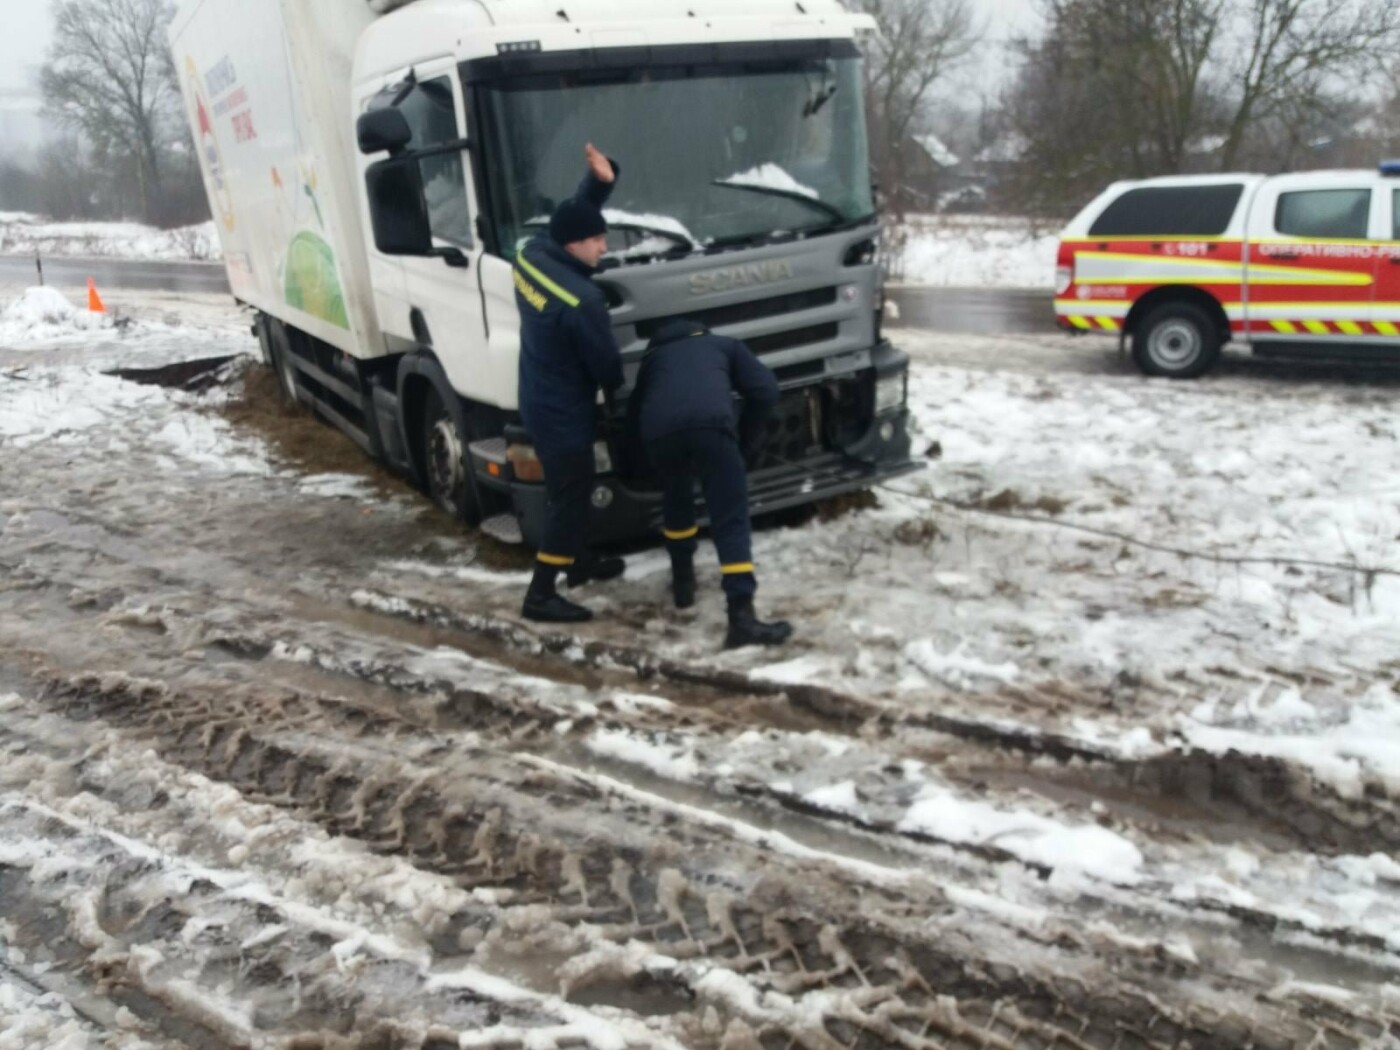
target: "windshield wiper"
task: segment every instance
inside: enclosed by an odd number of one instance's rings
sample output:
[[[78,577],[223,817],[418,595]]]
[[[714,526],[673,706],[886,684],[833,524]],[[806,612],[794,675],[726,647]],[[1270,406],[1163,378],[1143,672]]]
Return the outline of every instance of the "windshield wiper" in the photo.
[[[712,181],[712,185],[728,188],[748,191],[791,200],[806,204],[822,212],[829,217],[837,221],[845,221],[846,217],[839,209],[825,201],[793,190],[753,183],[743,183],[719,179]]]

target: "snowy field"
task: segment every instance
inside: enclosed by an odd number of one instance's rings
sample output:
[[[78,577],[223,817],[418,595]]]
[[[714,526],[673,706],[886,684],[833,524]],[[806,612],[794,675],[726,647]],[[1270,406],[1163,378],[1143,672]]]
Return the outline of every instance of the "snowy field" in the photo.
[[[897,284],[961,287],[1050,288],[1053,283],[1058,230],[1018,218],[971,216],[913,216],[906,227],[886,233],[892,277]],[[170,261],[214,261],[222,257],[214,223],[164,231],[133,223],[53,223],[20,213],[0,213],[0,254],[41,254],[55,256],[85,256]],[[652,225],[674,222],[658,216],[631,216],[632,221],[647,220]],[[661,245],[648,241],[633,247],[632,252],[657,250]],[[613,219],[629,218],[622,213],[615,213]]]
[[[0,254],[101,257],[148,261],[215,261],[222,257],[214,222],[168,230],[162,230],[134,222],[55,222],[26,213],[0,212]]]
[[[1053,223],[1036,223],[1024,218],[992,216],[933,215],[911,216],[906,225],[887,232],[886,239],[891,281],[897,285],[926,286],[1047,289],[1053,288],[1059,227]]]
[[[46,293],[0,290],[0,1048],[171,1047],[698,1047],[715,1050],[1319,1048],[1400,1047],[1400,660],[1400,453],[1393,408],[1400,371],[1263,363],[1238,355],[1194,385],[1142,379],[1107,341],[890,334],[914,358],[910,395],[927,469],[879,490],[873,504],[765,528],[757,538],[761,610],[791,617],[799,636],[785,651],[722,653],[718,573],[706,559],[695,611],[666,607],[664,554],[638,550],[623,581],[583,590],[599,620],[566,634],[518,619],[527,561],[451,524],[370,467],[325,470],[225,410],[260,379],[245,321],[215,298],[127,297],[98,322]],[[108,373],[234,355],[204,392],[130,382]]]

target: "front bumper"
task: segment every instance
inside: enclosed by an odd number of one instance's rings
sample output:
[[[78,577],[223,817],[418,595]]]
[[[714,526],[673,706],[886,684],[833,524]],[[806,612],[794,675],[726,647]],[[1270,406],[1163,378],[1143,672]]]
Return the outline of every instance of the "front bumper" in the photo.
[[[907,409],[877,418],[851,451],[857,453],[827,452],[795,462],[752,471],[749,475],[749,501],[752,515],[764,514],[839,496],[922,468],[910,458],[909,415]],[[616,543],[655,535],[661,526],[661,492],[632,487],[622,479],[611,473],[597,476],[590,510],[589,537],[591,543]],[[537,547],[543,534],[546,504],[544,485],[511,482],[508,491],[527,546]],[[708,524],[702,499],[697,499],[697,522]]]

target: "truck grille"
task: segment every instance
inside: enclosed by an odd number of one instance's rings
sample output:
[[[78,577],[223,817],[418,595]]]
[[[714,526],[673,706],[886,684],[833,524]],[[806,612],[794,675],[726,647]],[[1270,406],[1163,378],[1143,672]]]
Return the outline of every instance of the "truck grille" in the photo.
[[[814,325],[782,332],[750,337],[744,340],[754,353],[761,356],[783,350],[834,340],[839,336],[839,324],[833,323]]]
[[[768,421],[753,464],[755,470],[798,463],[822,450],[821,402],[814,390],[790,391],[783,395]]]
[[[829,306],[836,302],[838,290],[834,287],[826,287],[677,314],[670,316],[638,321],[637,332],[642,339],[650,339],[666,323],[679,319],[688,319],[700,322],[711,328],[716,328]]]

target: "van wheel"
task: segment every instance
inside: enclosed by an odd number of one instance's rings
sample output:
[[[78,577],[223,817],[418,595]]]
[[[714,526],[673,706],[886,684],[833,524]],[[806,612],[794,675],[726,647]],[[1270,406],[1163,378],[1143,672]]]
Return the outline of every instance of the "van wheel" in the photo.
[[[467,443],[457,419],[445,404],[436,387],[430,384],[424,399],[422,441],[424,477],[428,494],[439,507],[464,523],[474,526],[481,519],[473,483],[467,475]]]
[[[1208,371],[1219,359],[1224,340],[1215,322],[1205,310],[1192,302],[1167,303],[1154,310],[1136,326],[1133,335],[1133,355],[1135,363],[1144,374],[1179,379],[1196,378]]]

